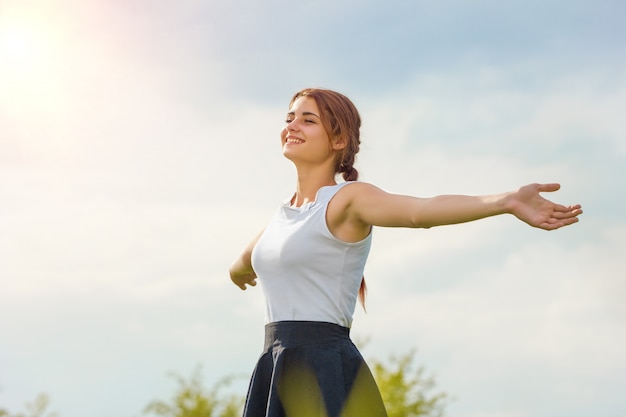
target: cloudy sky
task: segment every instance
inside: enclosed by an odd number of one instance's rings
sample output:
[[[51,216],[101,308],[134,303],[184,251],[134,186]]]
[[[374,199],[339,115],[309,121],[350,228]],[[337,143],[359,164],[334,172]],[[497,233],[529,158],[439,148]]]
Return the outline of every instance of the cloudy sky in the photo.
[[[16,412],[43,391],[61,417],[137,417],[153,398],[167,398],[176,386],[168,371],[188,375],[201,363],[208,385],[226,375],[244,375],[232,388],[242,392],[263,344],[263,300],[258,289],[242,292],[229,282],[227,267],[295,186],[294,169],[281,155],[278,137],[291,94],[307,85],[331,88],[350,96],[363,114],[362,149],[357,165],[364,180],[394,192],[423,196],[451,193],[485,194],[510,190],[529,182],[560,182],[563,188],[549,197],[565,204],[581,203],[585,211],[580,224],[551,233],[533,229],[508,216],[430,230],[376,229],[366,275],[370,289],[367,314],[357,309],[352,335],[364,341],[363,356],[380,359],[417,349],[416,362],[436,378],[438,389],[454,397],[447,414],[457,417],[620,417],[626,414],[626,221],[623,216],[626,199],[626,4],[620,0],[571,1],[346,1],[52,0],[0,0],[0,407]]]

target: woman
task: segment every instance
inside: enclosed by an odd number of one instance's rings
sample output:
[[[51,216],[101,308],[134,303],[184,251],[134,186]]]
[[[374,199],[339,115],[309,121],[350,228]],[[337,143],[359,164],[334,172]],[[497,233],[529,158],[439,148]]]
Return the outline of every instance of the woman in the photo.
[[[370,247],[372,226],[422,228],[467,222],[491,216],[508,213],[534,227],[551,230],[575,223],[582,212],[580,205],[562,206],[542,198],[539,193],[559,190],[559,184],[531,184],[512,192],[487,196],[448,195],[431,198],[419,198],[388,193],[368,183],[357,182],[358,172],[353,166],[360,143],[360,117],[356,108],[348,98],[334,91],[308,88],[296,93],[291,100],[281,138],[283,155],[293,162],[297,170],[297,186],[293,197],[282,204],[264,231],[251,242],[230,268],[230,279],[242,290],[255,285],[258,276],[266,299],[265,351],[259,360],[251,379],[243,417],[321,416],[328,417],[362,417],[387,415],[371,373],[348,336],[357,297],[364,302],[365,286],[363,271]],[[337,174],[342,174],[344,182],[336,183]]]

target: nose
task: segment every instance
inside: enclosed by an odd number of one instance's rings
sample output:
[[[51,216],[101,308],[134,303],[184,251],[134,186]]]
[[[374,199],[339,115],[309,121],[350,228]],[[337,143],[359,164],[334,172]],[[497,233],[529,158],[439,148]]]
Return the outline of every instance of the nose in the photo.
[[[285,127],[287,131],[292,131],[297,130],[297,126],[296,117],[289,122],[287,123]]]

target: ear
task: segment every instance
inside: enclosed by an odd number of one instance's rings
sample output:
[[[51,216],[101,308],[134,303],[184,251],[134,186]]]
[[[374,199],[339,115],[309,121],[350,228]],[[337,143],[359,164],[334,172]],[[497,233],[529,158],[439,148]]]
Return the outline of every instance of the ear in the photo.
[[[346,138],[341,136],[337,136],[332,139],[332,149],[337,151],[346,148],[347,144]]]

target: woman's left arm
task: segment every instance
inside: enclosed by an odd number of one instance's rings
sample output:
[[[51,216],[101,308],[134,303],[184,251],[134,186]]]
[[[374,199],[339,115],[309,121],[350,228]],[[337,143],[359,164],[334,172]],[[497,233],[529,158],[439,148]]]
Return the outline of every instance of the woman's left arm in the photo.
[[[575,223],[582,212],[580,205],[564,206],[543,198],[539,193],[558,191],[560,184],[532,184],[524,186],[516,191],[494,195],[478,196],[456,195],[445,195],[429,198],[420,198],[388,193],[370,184],[361,183],[352,190],[350,201],[347,208],[352,218],[368,225],[395,227],[430,228],[436,226],[462,223],[507,213],[512,214],[531,226],[547,230],[552,230]]]

